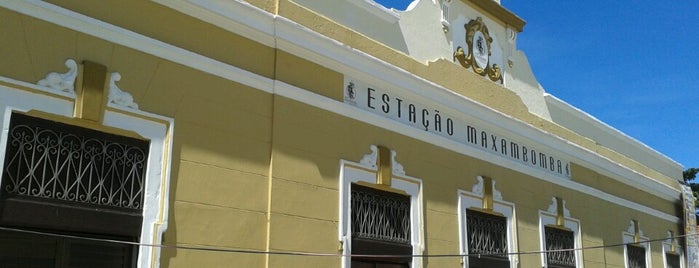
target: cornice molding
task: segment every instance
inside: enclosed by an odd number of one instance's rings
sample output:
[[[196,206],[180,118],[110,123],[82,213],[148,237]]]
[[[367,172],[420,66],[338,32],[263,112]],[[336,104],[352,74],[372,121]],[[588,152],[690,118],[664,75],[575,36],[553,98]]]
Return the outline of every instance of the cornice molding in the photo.
[[[509,115],[502,113],[390,64],[313,31],[285,18],[271,15],[260,11],[247,14],[256,18],[254,22],[274,26],[273,38],[276,42],[276,48],[289,52],[345,74],[385,86],[393,90],[422,98],[450,107],[455,111],[476,119],[479,124],[487,124],[490,128],[516,134],[523,139],[550,148],[554,148],[577,164],[585,166],[621,182],[669,201],[678,201],[680,192],[671,186],[664,184],[553,134],[542,130]],[[288,85],[281,81],[270,79],[222,62],[212,59],[92,18],[44,2],[0,1],[0,6],[83,33],[171,61],[270,93],[286,97],[386,129],[392,130],[446,149],[494,163],[543,180],[665,219],[678,222],[678,218],[571,180],[563,180],[513,161],[505,161],[492,155],[445,139],[369,113],[324,97],[318,96],[308,91]],[[244,18],[227,17],[237,24],[243,25],[245,32],[255,28],[245,24]],[[232,0],[229,4],[255,10],[247,4]],[[189,1],[172,1],[161,4],[189,3]],[[207,9],[206,5],[189,7]],[[199,3],[206,3],[206,0],[192,0]],[[227,28],[236,34],[237,28]]]
[[[605,133],[611,136],[628,140],[627,144],[645,152],[649,154],[655,155],[654,160],[658,160],[667,165],[673,165],[678,169],[683,169],[681,164],[645,144],[613,127],[584,111],[577,108],[553,95],[544,92],[544,97],[547,105],[551,105],[570,113],[576,115],[576,119],[584,121],[598,128]]]
[[[372,0],[357,0],[353,1],[347,1],[359,7],[381,19],[389,23],[397,23],[400,18],[400,14],[396,12],[392,9],[389,9],[379,4]]]

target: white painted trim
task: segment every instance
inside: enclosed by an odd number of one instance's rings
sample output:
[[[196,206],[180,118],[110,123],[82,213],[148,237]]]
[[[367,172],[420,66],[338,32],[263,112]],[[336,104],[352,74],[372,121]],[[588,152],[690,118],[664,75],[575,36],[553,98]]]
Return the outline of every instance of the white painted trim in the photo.
[[[0,0],[0,6],[38,19],[43,20],[120,45],[178,63],[213,75],[267,92],[271,92],[272,80],[233,66],[157,40],[98,20],[42,1],[32,0],[22,1]]]
[[[361,163],[357,163],[341,159],[340,163],[339,192],[339,201],[340,207],[339,211],[338,238],[342,246],[342,267],[347,268],[351,267],[351,248],[351,224],[350,220],[351,216],[350,195],[351,184],[357,182],[376,183],[376,177],[377,167]],[[391,188],[406,192],[411,198],[411,236],[413,251],[412,255],[419,255],[423,254],[425,246],[424,221],[423,215],[424,213],[422,193],[422,180],[404,175],[394,175],[392,179]],[[418,268],[423,267],[423,258],[413,258],[411,268]]]
[[[675,166],[678,169],[682,169],[682,165],[665,155],[632,137],[624,133],[602,121],[588,113],[550,94],[544,93],[547,104],[553,105],[562,110],[566,110],[571,114],[577,115],[576,118],[584,121],[592,125],[596,126],[601,130],[608,134],[619,138],[623,140],[627,140],[629,145],[636,147],[649,154],[654,155],[657,160],[662,161],[667,165]]]
[[[53,89],[48,87],[39,85],[16,80],[8,77],[0,76],[0,86],[5,85],[9,85],[13,87],[24,88],[31,89],[46,93],[47,95],[52,96],[59,97],[63,99],[76,99],[76,94],[67,92],[53,90]]]
[[[483,193],[478,193],[461,190],[457,190],[458,202],[458,208],[459,246],[460,254],[464,255],[468,254],[468,228],[466,219],[467,215],[466,210],[470,208],[482,208],[483,198]],[[517,234],[517,230],[515,214],[515,207],[514,203],[508,202],[501,199],[493,199],[493,210],[501,214],[507,218],[507,240],[508,252],[518,252]],[[517,254],[509,254],[510,266],[511,268],[519,267],[519,259]],[[483,182],[482,178],[478,175],[477,181],[472,188],[477,189]],[[468,257],[462,257],[462,267],[469,267]]]
[[[338,102],[311,92],[299,89],[291,85],[279,81],[275,82],[275,94],[335,113],[378,127],[391,130],[406,136],[420,140],[427,141],[436,146],[485,161],[503,166],[521,173],[529,175],[554,184],[632,209],[672,222],[680,222],[678,217],[654,209],[610,194],[589,186],[570,180],[563,180],[544,171],[528,167],[517,161],[501,158],[492,154],[484,153],[479,149],[452,141],[446,138],[425,132],[380,116],[349,105],[338,105]]]
[[[294,52],[322,65],[391,89],[419,96],[450,107],[454,110],[480,120],[476,123],[485,123],[508,133],[517,133],[516,137],[538,144],[546,144],[543,148],[552,148],[566,156],[577,164],[581,164],[605,175],[669,201],[676,201],[679,191],[609,160],[593,152],[536,128],[448,90],[357,50],[323,36],[284,18],[271,16],[266,13],[256,11],[249,14],[258,21],[273,20],[278,48]],[[0,0],[0,6],[43,20],[169,60],[239,83],[264,91],[274,93],[382,128],[391,130],[472,157],[500,165],[555,184],[584,193],[673,222],[679,221],[676,217],[603,192],[594,188],[570,181],[557,179],[516,162],[505,160],[468,148],[435,135],[426,134],[387,119],[370,114],[304,90],[247,71],[176,47],[41,1],[22,1]],[[234,9],[244,5],[238,1],[231,1],[229,9]],[[243,31],[228,25],[228,30],[237,33]],[[234,17],[224,17],[233,20],[239,20]]]
[[[170,166],[172,146],[172,135],[174,128],[174,123],[173,119],[136,110],[123,111],[118,109],[110,108],[104,114],[104,125],[135,132],[150,141],[149,154],[144,193],[143,223],[139,243],[147,245],[161,244],[162,235],[167,228],[170,180]],[[3,114],[0,118],[0,125],[3,129],[0,133],[0,144],[6,144],[9,131],[10,116],[13,111],[25,112],[33,110],[49,113],[72,119],[74,103],[74,99],[66,99],[62,95],[52,94],[37,94],[20,88],[27,88],[40,91],[46,91],[44,87],[14,81],[10,79],[4,78],[2,80],[18,86],[17,88],[0,84],[0,110]],[[138,267],[158,267],[160,260],[160,247],[141,246],[138,255]],[[0,146],[0,174],[3,168],[6,150],[5,146]]]
[[[556,206],[557,202],[554,196],[553,201],[546,211],[542,210],[539,210],[539,220],[540,248],[541,252],[546,251],[546,244],[545,227],[548,225],[555,225],[557,215]],[[580,220],[571,217],[570,213],[564,205],[564,226],[574,232],[574,248],[582,248],[582,244]],[[576,266],[578,268],[584,268],[584,263],[583,250],[575,250]],[[541,258],[542,268],[548,267],[546,253],[542,253]],[[553,211],[550,210],[553,206]]]
[[[646,267],[653,267],[649,265],[652,263],[651,256],[652,256],[651,251],[651,244],[648,237],[644,236],[642,230],[639,225],[638,231],[639,229],[639,242],[637,245],[645,248],[646,257],[645,257]],[[622,242],[625,244],[629,244],[634,243],[634,222],[635,221],[631,220],[629,226],[626,231],[622,232]],[[628,257],[627,246],[624,246],[624,263],[625,267],[629,267],[628,261]]]
[[[663,240],[662,245],[663,253],[662,251],[663,263],[663,268],[667,268],[667,258],[666,254],[672,252],[671,250],[673,245],[674,245],[675,249],[675,254],[676,252],[679,256],[680,262],[680,268],[684,268],[686,266],[685,263],[684,249],[683,248],[678,241],[677,238],[673,238],[673,233],[669,231],[668,230],[668,235],[666,240]]]
[[[669,201],[676,201],[679,194],[679,190],[639,173],[581,146],[572,143],[560,137],[539,129],[511,116],[500,112],[417,76],[365,53],[312,31],[294,22],[282,17],[277,17],[277,48],[343,73],[347,76],[359,79],[375,86],[379,86],[415,100],[426,99],[425,103],[433,102],[441,106],[450,107],[456,114],[468,116],[474,124],[479,125],[526,143],[535,144],[539,148],[544,148],[576,163],[594,170],[601,174],[660,197]]]
[[[241,0],[152,0],[155,2],[206,22],[219,27],[232,33],[240,35],[270,47],[275,47],[274,26],[274,15]]]
[[[477,183],[472,186],[471,192],[473,195],[483,197],[484,195],[484,178],[481,176],[477,176]],[[492,180],[493,194],[493,200],[498,201],[503,201],[503,198],[501,193],[496,187],[496,181]]]
[[[370,13],[378,18],[383,20],[389,23],[397,23],[400,19],[400,14],[393,9],[389,9],[380,4],[379,4],[372,0],[353,0],[348,2],[353,4],[361,8]]]
[[[547,212],[550,214],[555,215],[557,215],[557,207],[558,203],[556,199],[556,197],[552,197],[552,203],[550,204],[549,205],[546,211]],[[563,211],[564,217],[570,217],[570,211],[567,209],[565,200],[562,200],[563,207]]]

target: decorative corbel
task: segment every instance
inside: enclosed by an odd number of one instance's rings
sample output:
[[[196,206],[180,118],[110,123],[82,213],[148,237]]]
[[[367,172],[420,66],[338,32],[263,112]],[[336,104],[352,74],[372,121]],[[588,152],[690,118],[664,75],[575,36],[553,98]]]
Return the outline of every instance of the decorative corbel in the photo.
[[[74,59],[67,59],[65,62],[65,66],[68,67],[69,71],[65,73],[60,73],[52,72],[46,75],[46,77],[38,81],[37,84],[51,89],[68,93],[75,94],[75,86],[76,78],[78,74],[78,66]]]
[[[120,89],[115,83],[121,79],[121,75],[117,72],[113,72],[110,77],[109,90],[108,99],[108,103],[118,106],[124,107],[132,109],[138,110],[138,104],[134,102],[133,96],[129,93]]]

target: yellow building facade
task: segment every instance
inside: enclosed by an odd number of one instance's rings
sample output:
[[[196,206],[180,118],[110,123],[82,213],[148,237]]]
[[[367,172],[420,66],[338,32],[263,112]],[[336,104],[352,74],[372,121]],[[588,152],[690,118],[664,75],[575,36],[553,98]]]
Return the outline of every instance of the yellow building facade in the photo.
[[[388,10],[371,1],[239,0],[49,1],[0,1],[0,105],[2,109],[0,223],[0,267],[333,267],[687,267],[686,246],[680,164],[545,92],[536,81],[523,53],[516,49],[516,35],[523,31],[524,21],[493,0],[417,0],[405,11]]]

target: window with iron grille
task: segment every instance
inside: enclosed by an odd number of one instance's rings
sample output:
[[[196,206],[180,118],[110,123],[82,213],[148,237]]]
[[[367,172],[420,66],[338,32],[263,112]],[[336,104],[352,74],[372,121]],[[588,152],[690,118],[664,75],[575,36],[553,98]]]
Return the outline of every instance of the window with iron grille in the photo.
[[[507,236],[507,218],[505,217],[468,209],[466,215],[467,233],[467,240],[469,259],[469,267],[509,267]]]
[[[575,251],[565,249],[572,249],[575,247],[574,238],[574,232],[569,230],[559,228],[550,226],[545,226],[545,243],[547,252],[546,256],[548,267],[553,268],[572,268],[576,267]]]
[[[26,230],[39,230],[43,232],[69,234],[81,237],[106,238],[131,242],[139,241],[143,222],[145,180],[150,141],[103,132],[35,117],[19,113],[12,113],[6,140],[2,181],[0,185],[0,226]],[[34,263],[48,263],[47,267],[134,267],[138,248],[131,245],[93,243],[89,240],[77,241],[32,235],[17,232],[0,235],[0,248],[25,246],[30,248],[40,244],[46,244],[52,247],[34,247],[35,251],[28,255],[23,250],[3,251],[0,263],[16,263],[18,267],[27,267]],[[54,266],[52,260],[57,260]]]
[[[351,184],[351,219],[352,255],[392,255],[395,257],[379,258],[353,258],[353,266],[362,266],[368,263],[390,265],[406,265],[410,262],[412,253],[410,218],[411,207],[410,196],[379,190],[364,186]]]
[[[149,142],[133,138],[125,137],[20,114],[12,114],[7,140],[4,170],[2,176],[2,185],[3,197],[15,197],[68,203],[77,206],[95,207],[140,213],[143,207],[144,181]]]
[[[665,254],[666,258],[666,268],[681,268],[680,261],[680,255],[675,253],[667,253]]]
[[[645,268],[646,266],[646,249],[643,247],[631,245],[627,245],[626,247],[627,251],[627,258],[628,268]]]

